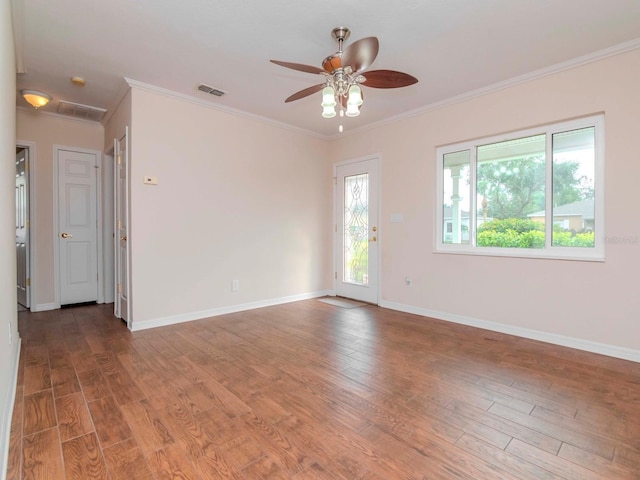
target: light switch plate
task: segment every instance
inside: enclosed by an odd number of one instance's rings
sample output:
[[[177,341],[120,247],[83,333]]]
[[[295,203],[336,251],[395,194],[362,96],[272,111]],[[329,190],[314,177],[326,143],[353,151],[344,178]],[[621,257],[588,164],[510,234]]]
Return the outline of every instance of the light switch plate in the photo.
[[[144,184],[151,185],[157,185],[158,183],[158,178],[155,176],[144,176]]]

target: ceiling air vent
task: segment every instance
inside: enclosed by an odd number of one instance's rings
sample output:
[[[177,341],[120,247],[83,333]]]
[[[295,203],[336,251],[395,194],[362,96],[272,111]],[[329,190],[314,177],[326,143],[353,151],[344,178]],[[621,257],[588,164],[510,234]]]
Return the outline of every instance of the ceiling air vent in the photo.
[[[60,100],[58,104],[57,112],[60,114],[82,119],[99,122],[107,111],[106,109]]]
[[[205,84],[201,84],[198,86],[198,90],[215,96],[220,97],[226,94],[226,92],[220,90]]]

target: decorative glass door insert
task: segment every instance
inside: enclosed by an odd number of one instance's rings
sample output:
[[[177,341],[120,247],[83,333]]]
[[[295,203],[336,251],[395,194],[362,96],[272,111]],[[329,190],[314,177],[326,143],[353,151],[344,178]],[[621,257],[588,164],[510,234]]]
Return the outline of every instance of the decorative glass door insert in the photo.
[[[368,285],[369,277],[368,246],[369,240],[368,236],[369,178],[368,173],[344,177],[344,212],[343,219],[344,223],[343,234],[343,277],[344,282],[362,285]]]

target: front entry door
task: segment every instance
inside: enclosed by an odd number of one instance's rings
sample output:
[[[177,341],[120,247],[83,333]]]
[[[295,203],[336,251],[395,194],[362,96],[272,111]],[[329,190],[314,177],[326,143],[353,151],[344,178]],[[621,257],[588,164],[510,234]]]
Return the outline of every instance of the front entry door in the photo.
[[[97,301],[98,297],[97,238],[97,155],[94,153],[57,149],[58,195],[58,243],[60,304],[65,305]]]
[[[376,304],[378,303],[378,242],[380,234],[378,223],[378,158],[336,165],[336,190],[335,194],[336,216],[336,294],[345,297]]]

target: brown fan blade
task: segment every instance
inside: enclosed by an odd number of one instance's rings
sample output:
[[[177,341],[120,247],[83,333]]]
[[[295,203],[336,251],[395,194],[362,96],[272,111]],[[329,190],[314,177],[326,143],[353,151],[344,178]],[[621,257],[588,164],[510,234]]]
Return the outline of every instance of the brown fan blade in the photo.
[[[364,70],[370,66],[374,61],[378,54],[379,48],[379,43],[377,37],[367,37],[357,41],[348,46],[342,53],[341,62],[343,69],[350,65],[354,73]]]
[[[313,94],[323,89],[324,84],[319,84],[304,89],[295,93],[287,98],[284,103],[288,103],[300,99]]]
[[[363,74],[366,80],[360,83],[368,87],[377,88],[394,88],[405,87],[416,83],[419,81],[414,77],[406,73],[390,70],[376,70],[367,72]]]
[[[308,73],[316,74],[320,74],[325,71],[317,67],[301,64],[296,63],[279,61],[275,60],[270,60],[270,62],[280,66],[291,69]]]

